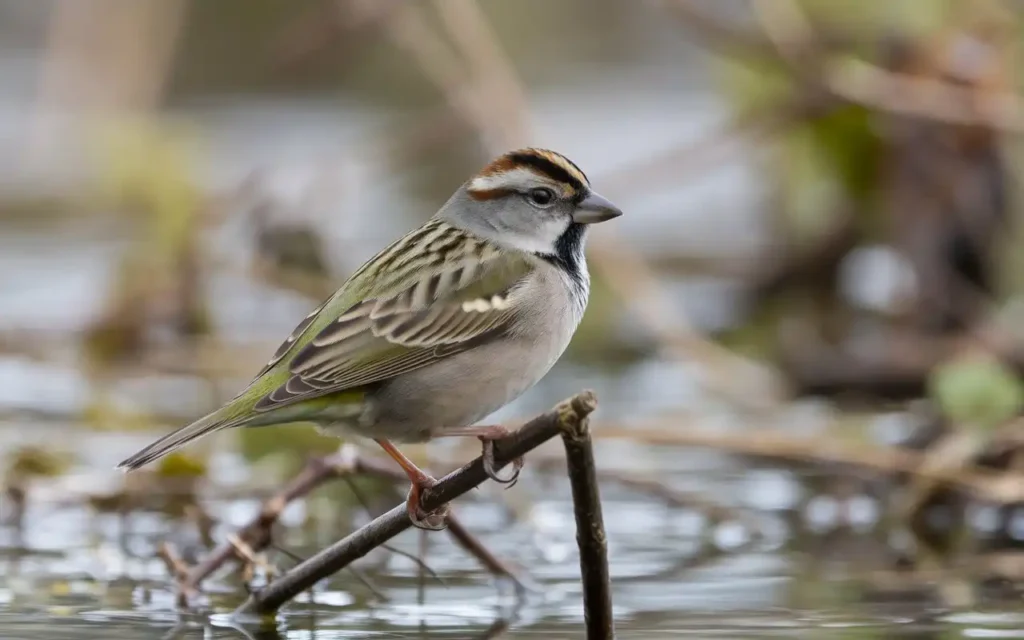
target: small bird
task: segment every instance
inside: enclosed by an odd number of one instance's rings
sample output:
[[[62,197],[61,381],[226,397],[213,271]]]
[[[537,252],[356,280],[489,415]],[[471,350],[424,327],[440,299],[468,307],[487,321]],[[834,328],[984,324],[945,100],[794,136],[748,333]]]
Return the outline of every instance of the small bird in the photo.
[[[474,425],[536,384],[561,356],[580,322],[587,304],[590,282],[583,251],[588,226],[621,216],[619,208],[592,190],[585,174],[566,157],[549,150],[526,148],[501,155],[462,185],[432,218],[370,259],[294,330],[245,390],[218,410],[154,442],[117,466],[128,471],[142,466],[206,434],[223,429],[309,421],[326,431],[334,430],[374,439],[403,469],[412,483],[406,507],[414,526],[435,530],[445,528],[446,506],[429,513],[420,505],[420,493],[437,482],[399,451],[392,442],[421,442],[444,436],[478,437],[483,443],[484,469],[496,482],[514,483],[523,462],[515,459],[511,477],[499,477],[493,454],[493,441],[510,433],[504,425]]]

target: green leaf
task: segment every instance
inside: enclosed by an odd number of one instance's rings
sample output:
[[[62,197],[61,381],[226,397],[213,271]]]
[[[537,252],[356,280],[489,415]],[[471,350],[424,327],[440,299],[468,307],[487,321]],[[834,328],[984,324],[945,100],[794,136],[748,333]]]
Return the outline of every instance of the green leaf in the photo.
[[[175,478],[197,478],[205,476],[207,472],[207,466],[205,461],[192,455],[178,451],[169,454],[160,460],[159,464],[156,471],[159,476],[166,479]]]
[[[949,419],[960,424],[972,424],[984,429],[993,428],[1018,414],[1024,404],[1024,385],[1015,373],[993,357],[968,356],[950,361],[933,370],[928,381],[929,393]]]
[[[72,459],[68,454],[36,446],[29,445],[14,450],[9,453],[6,460],[6,474],[9,481],[16,480],[23,480],[35,477],[54,477],[62,475],[71,467]]]

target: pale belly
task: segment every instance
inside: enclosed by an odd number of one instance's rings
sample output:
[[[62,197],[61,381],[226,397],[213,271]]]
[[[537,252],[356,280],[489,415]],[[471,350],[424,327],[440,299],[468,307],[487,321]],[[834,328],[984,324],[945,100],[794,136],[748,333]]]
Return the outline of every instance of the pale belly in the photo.
[[[514,400],[541,380],[563,353],[578,325],[586,299],[574,305],[568,290],[554,271],[537,271],[537,277],[523,293],[530,299],[545,301],[524,311],[512,332],[516,337],[477,347],[383,383],[369,394],[359,416],[335,421],[333,427],[371,438],[384,438],[400,442],[416,442],[428,440],[445,429],[472,425]]]
[[[402,442],[416,442],[430,439],[438,431],[446,428],[472,425],[514,400],[532,387],[548,372],[568,343],[553,345],[494,345],[481,347],[398,378],[383,385],[370,396],[366,412],[356,421],[345,422],[345,427],[367,437],[380,437]]]

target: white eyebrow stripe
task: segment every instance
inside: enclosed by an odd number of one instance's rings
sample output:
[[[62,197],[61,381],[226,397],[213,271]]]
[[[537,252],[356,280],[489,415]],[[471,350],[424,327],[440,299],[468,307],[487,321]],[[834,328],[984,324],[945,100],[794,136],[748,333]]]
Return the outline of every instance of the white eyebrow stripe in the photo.
[[[497,189],[516,190],[524,190],[538,186],[538,183],[560,189],[561,186],[543,175],[529,168],[523,167],[518,167],[511,170],[488,175],[479,175],[470,182],[468,188],[473,191],[488,191]]]

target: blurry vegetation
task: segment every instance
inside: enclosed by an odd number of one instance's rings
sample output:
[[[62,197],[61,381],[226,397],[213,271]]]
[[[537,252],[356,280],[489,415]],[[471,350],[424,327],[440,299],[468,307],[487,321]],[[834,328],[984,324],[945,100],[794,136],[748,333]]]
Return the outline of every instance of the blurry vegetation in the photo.
[[[305,423],[247,429],[239,431],[238,438],[240,451],[247,461],[266,467],[263,463],[269,458],[277,475],[283,479],[295,474],[312,455],[325,455],[339,449],[339,438],[323,434],[313,425]]]
[[[1016,232],[1010,210],[1012,181],[1002,145],[1002,132],[985,125],[981,102],[994,93],[1013,90],[1014,33],[996,3],[925,2],[872,5],[808,2],[763,4],[763,13],[778,12],[769,42],[757,48],[723,45],[719,77],[741,120],[778,120],[785,124],[766,151],[762,168],[774,190],[769,209],[776,237],[771,258],[750,283],[756,305],[749,322],[723,337],[732,344],[754,346],[759,356],[774,353],[800,393],[837,395],[851,389],[886,398],[922,395],[931,368],[941,363],[948,349],[928,340],[971,335],[990,318],[989,310],[1003,295],[1004,239]],[[962,107],[980,120],[978,124],[949,123],[936,114],[902,115],[836,94],[837,73],[860,59],[900,78],[941,81],[973,98]],[[911,276],[889,273],[873,284],[866,273],[859,276],[866,287],[885,288],[885,280],[899,284],[893,291],[876,293],[868,306],[853,299],[840,278],[859,249],[883,248],[897,257],[896,266]],[[850,350],[852,336],[867,330],[901,349]],[[1012,353],[1000,353],[1018,373],[1023,365]],[[921,354],[900,357],[919,342]],[[779,48],[775,56],[763,55],[774,43]],[[745,36],[753,42],[765,39],[753,32]],[[799,19],[785,15],[798,6]]]
[[[823,397],[859,411],[829,416],[819,443],[751,427],[751,433],[700,440],[678,414],[668,416],[672,427],[647,439],[653,447],[707,445],[821,476],[803,479],[809,502],[821,494],[841,503],[857,490],[878,498],[880,530],[915,533],[920,547],[884,550],[885,577],[869,576],[846,599],[886,598],[893,592],[934,594],[928,571],[951,572],[955,560],[970,556],[987,578],[1001,570],[985,551],[1018,551],[1024,442],[1019,435],[1024,405],[1024,335],[1000,316],[1024,294],[1018,185],[1021,162],[1017,138],[1024,130],[1024,112],[999,119],[990,104],[1019,90],[1015,64],[1024,22],[1002,2],[805,0],[744,3],[750,21],[728,20],[720,3],[673,0],[663,7],[715,55],[707,65],[741,132],[755,148],[759,179],[768,187],[763,214],[773,235],[748,269],[728,270],[727,279],[741,281],[745,294],[740,317],[712,341],[667,312],[637,313],[650,300],[607,274],[629,272],[637,291],[663,293],[677,274],[657,273],[642,252],[621,247],[653,276],[615,262],[614,239],[595,255],[590,307],[567,355],[581,364],[621,370],[662,352],[704,369],[735,353],[777,366],[795,396]],[[301,294],[313,305],[341,283],[329,235],[262,190],[265,174],[255,171],[227,196],[208,192],[200,133],[161,115],[159,107],[211,91],[315,92],[327,86],[369,104],[404,110],[379,136],[380,177],[433,204],[486,158],[494,131],[468,117],[470,103],[499,120],[498,107],[516,110],[517,79],[502,78],[489,54],[450,86],[397,33],[396,2],[271,3],[234,1],[191,4],[163,93],[151,111],[124,113],[94,132],[95,180],[76,207],[114,212],[121,245],[99,314],[78,335],[83,368],[95,388],[82,422],[109,430],[153,426],[144,409],[113,407],[111,390],[118,382],[148,371],[150,353],[161,346],[185,355],[174,373],[206,378],[211,388],[238,386],[239,380],[214,379],[197,354],[200,346],[242,342],[235,334],[217,335],[211,316],[213,278],[243,276],[264,287]],[[217,469],[198,446],[168,456],[152,468],[127,476],[115,490],[91,492],[90,505],[99,512],[158,510],[201,524],[207,553],[216,519],[200,507]],[[261,490],[325,470],[316,464],[338,457],[339,440],[305,424],[237,432],[238,449]],[[553,73],[543,34],[574,24],[574,14],[560,5],[549,24],[507,3],[489,3],[496,34],[516,40],[540,77]],[[13,449],[3,455],[5,500],[22,508],[31,482],[67,472],[71,459],[35,446]],[[344,483],[317,485],[309,518],[354,518],[364,493],[381,509],[395,497],[391,481],[358,475],[355,496]],[[865,416],[893,409],[917,420],[895,447],[869,442]],[[219,225],[238,222],[244,231],[232,237],[252,258],[239,275],[211,242]],[[915,88],[932,81],[959,92],[950,104],[915,99]],[[658,480],[611,480],[692,506]],[[889,257],[890,272],[848,275],[857,258]],[[998,512],[997,526],[982,536],[968,513],[979,505]],[[434,13],[420,25],[441,44],[454,40]],[[848,530],[820,537],[822,555],[855,537]],[[781,419],[785,406],[742,417],[751,426]],[[722,378],[742,401],[745,381],[725,367]],[[0,203],[4,222],[34,208],[20,203]],[[242,343],[238,349],[261,354],[276,345]],[[607,0],[611,17],[636,9]],[[874,292],[862,295],[848,290],[851,278]],[[430,212],[417,209],[405,220],[416,224]],[[729,511],[710,520],[715,527],[736,515]],[[288,501],[272,502],[275,521]],[[412,457],[424,457],[420,447],[402,447]],[[507,35],[528,26],[528,39]],[[593,49],[607,40],[572,44]],[[1023,571],[1008,581],[1024,585]]]
[[[115,368],[135,363],[164,331],[187,341],[208,333],[211,327],[203,279],[200,238],[204,228],[205,197],[195,175],[197,156],[191,141],[196,137],[184,129],[152,121],[122,122],[103,129],[98,135],[99,174],[95,196],[99,204],[122,213],[124,222],[131,231],[132,241],[126,244],[115,270],[102,311],[83,332],[83,353],[87,370],[100,386],[100,393],[86,414],[99,424],[108,419],[117,420],[118,411],[105,402],[102,390]]]
[[[39,477],[55,477],[67,472],[71,465],[72,457],[65,453],[47,448],[35,446],[26,446],[6,453],[4,478],[6,484],[20,482]]]
[[[964,355],[941,365],[932,372],[930,379],[931,394],[946,417],[955,423],[974,426],[983,429],[990,430],[1019,415],[1024,404],[1024,385],[1017,374],[988,353],[979,352]]]
[[[19,526],[25,509],[27,491],[35,480],[59,477],[66,473],[71,467],[74,460],[73,456],[63,451],[31,445],[16,447],[4,453],[0,461],[3,466],[0,487],[0,526],[10,525]]]

